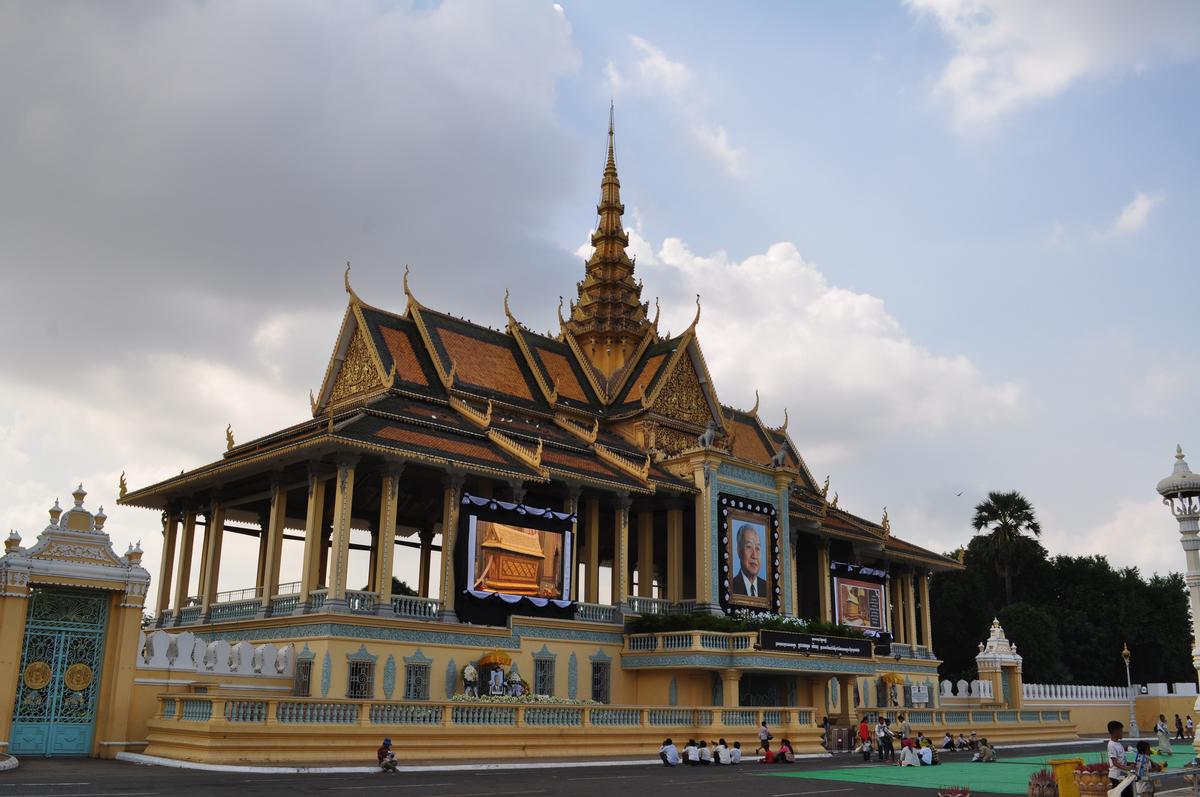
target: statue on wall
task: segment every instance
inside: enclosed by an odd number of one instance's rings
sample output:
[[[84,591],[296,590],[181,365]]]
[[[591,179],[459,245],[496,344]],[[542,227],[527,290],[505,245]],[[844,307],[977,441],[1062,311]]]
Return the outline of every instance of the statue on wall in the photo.
[[[709,419],[706,429],[697,439],[698,444],[704,448],[710,448],[714,443],[717,431],[717,425],[713,419]]]

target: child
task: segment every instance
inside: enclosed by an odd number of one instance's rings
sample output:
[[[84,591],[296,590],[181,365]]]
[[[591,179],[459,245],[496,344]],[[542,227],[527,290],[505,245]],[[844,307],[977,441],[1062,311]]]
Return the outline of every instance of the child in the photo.
[[[714,765],[728,765],[731,763],[730,758],[730,752],[726,744],[725,739],[721,738],[714,745],[712,751]]]
[[[742,759],[742,754],[740,745],[740,741],[734,741],[733,747],[730,751],[730,764],[733,765],[740,764]]]
[[[691,766],[698,765],[700,760],[699,755],[699,750],[694,739],[689,740],[683,751],[683,759],[685,764]]]
[[[901,753],[898,761],[900,767],[909,766],[919,767],[921,762],[919,757],[912,745],[902,741]]]
[[[1160,771],[1165,766],[1153,762],[1150,757],[1150,746],[1148,741],[1142,740],[1137,742],[1137,754],[1135,759],[1134,770],[1136,777],[1134,791],[1136,795],[1155,794],[1155,783],[1146,776],[1151,772]]]
[[[955,742],[955,749],[959,751],[968,750],[970,749],[970,744],[962,732],[960,732]]]
[[[392,741],[390,738],[385,738],[382,743],[381,747],[377,749],[377,760],[382,771],[389,773],[396,772],[398,765],[394,753],[391,749]]]
[[[711,751],[704,740],[701,740],[698,745],[699,763],[703,765],[711,765],[713,762],[713,757]]]
[[[1107,752],[1109,759],[1109,772],[1110,786],[1114,788],[1123,780],[1130,769],[1127,760],[1125,747],[1122,743],[1124,724],[1114,720],[1106,724],[1110,739],[1107,745]]]
[[[972,762],[993,763],[997,761],[997,756],[994,750],[989,744],[987,738],[982,738],[978,740],[976,753],[972,756]]]
[[[783,738],[780,746],[775,758],[775,763],[779,764],[795,762],[795,756],[789,739]]]
[[[681,758],[678,749],[673,743],[672,738],[666,738],[660,748],[659,756],[665,766],[672,767],[679,765]]]
[[[862,755],[865,762],[870,760],[872,750],[871,745],[871,736],[869,724],[865,715],[858,726],[857,735],[859,746],[858,748]]]
[[[946,750],[954,750],[955,746],[953,738],[949,731],[945,732],[941,749]]]

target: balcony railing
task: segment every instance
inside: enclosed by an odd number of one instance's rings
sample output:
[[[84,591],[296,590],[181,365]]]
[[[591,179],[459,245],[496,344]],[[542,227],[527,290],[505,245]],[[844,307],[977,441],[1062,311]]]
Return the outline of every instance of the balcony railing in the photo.
[[[210,606],[209,615],[210,622],[219,622],[253,618],[257,616],[262,608],[261,598],[251,598],[222,603],[216,603]]]
[[[667,600],[658,598],[635,596],[629,598],[630,609],[635,613],[642,615],[665,615],[670,613],[671,609],[671,603]]]
[[[576,604],[575,619],[579,620],[604,623],[619,624],[622,620],[617,607],[608,605],[585,603],[581,602]]]
[[[350,612],[354,614],[365,614],[372,615],[376,613],[377,601],[377,594],[373,592],[347,590],[346,599]]]
[[[410,596],[393,596],[391,602],[393,613],[398,616],[415,619],[432,620],[439,618],[441,610],[441,603],[439,599]]]
[[[704,631],[698,630],[625,635],[625,651],[630,652],[690,652],[701,651],[748,652],[754,649],[758,642],[758,631],[729,633]]]

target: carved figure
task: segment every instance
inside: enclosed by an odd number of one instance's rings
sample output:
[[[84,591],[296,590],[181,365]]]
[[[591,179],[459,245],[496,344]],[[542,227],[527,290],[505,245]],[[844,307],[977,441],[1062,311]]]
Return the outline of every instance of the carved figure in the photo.
[[[711,447],[714,443],[717,431],[715,420],[710,419],[704,432],[697,439],[698,444],[702,447],[707,448]]]
[[[225,431],[227,450],[231,450],[235,444],[231,426],[230,423]]]
[[[786,439],[780,446],[778,450],[772,457],[770,461],[771,467],[776,468],[785,467],[789,449]]]

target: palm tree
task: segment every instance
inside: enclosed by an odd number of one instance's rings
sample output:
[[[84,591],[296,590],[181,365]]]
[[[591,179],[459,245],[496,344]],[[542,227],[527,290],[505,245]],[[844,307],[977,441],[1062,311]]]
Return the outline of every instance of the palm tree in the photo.
[[[993,556],[997,571],[1004,579],[1006,606],[1013,603],[1012,589],[1013,561],[1015,550],[1025,531],[1038,538],[1041,530],[1031,503],[1017,491],[999,492],[993,491],[988,494],[987,499],[976,506],[973,524],[975,531],[991,530],[987,536],[988,546]]]

